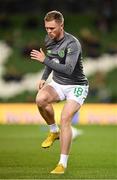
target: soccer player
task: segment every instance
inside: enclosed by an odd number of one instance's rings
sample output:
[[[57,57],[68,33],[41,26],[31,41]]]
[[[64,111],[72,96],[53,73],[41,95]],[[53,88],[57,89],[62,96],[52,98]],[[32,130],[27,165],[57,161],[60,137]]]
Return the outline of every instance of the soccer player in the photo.
[[[36,102],[40,113],[50,127],[50,132],[48,136],[42,144],[42,148],[50,147],[56,139],[60,138],[60,151],[61,149],[60,159],[55,169],[50,172],[53,174],[63,174],[67,167],[68,158],[70,150],[72,139],[72,133],[71,122],[74,115],[80,109],[86,98],[88,93],[88,81],[83,72],[82,59],[82,52],[81,45],[78,39],[72,35],[64,31],[64,18],[62,14],[58,11],[54,10],[47,13],[44,18],[45,28],[47,32],[47,36],[45,38],[45,44],[47,51],[46,56],[41,47],[39,51],[34,49],[31,52],[31,59],[34,59],[41,63],[45,64],[45,69],[42,78],[39,83],[39,90],[36,98]],[[57,102],[67,100],[64,106],[61,114],[60,127],[60,132],[56,122],[55,124],[54,111],[52,105],[53,102]],[[52,71],[53,75],[52,80],[49,84],[44,84]]]

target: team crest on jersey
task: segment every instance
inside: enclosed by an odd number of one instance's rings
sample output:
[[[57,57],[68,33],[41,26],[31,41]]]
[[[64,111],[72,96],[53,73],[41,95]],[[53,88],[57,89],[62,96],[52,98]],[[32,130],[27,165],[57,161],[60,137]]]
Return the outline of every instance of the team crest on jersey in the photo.
[[[65,54],[64,50],[60,50],[58,53],[58,54],[62,59],[65,55]]]

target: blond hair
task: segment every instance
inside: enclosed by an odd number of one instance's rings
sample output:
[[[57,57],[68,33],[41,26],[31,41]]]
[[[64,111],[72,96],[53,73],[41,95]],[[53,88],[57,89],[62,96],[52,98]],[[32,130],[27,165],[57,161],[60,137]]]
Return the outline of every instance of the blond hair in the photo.
[[[55,20],[55,21],[60,23],[64,23],[64,18],[62,14],[63,13],[61,13],[58,11],[55,10],[53,11],[48,12],[45,16],[44,21],[50,21]]]

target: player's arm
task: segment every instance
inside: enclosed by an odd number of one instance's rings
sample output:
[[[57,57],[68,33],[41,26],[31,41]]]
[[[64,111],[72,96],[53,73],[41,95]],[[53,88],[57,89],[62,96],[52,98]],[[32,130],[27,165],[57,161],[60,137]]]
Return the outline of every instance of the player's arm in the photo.
[[[46,57],[44,52],[43,52],[41,48],[40,47],[40,51],[36,50],[33,49],[31,52],[30,57],[31,55],[31,59],[33,59],[37,60],[41,62],[43,62],[45,58]],[[44,72],[40,81],[39,82],[39,89],[40,89],[44,86],[47,79],[52,71],[52,69],[50,67],[46,66],[45,66]]]
[[[75,67],[78,60],[78,56],[79,56],[78,52],[75,52],[75,53],[68,56],[66,56],[66,60],[65,64],[59,64],[53,60],[49,61],[47,58],[44,60],[44,64],[45,64],[50,67],[54,70],[58,72],[63,73],[69,75],[71,75],[73,72]]]
[[[45,67],[41,80],[39,82],[39,89],[41,89],[45,84],[45,83],[49,76],[52,71],[52,69],[46,66]]]
[[[81,48],[80,44],[76,44],[76,42],[72,42],[74,43],[70,43],[70,44],[67,48],[67,53],[66,57],[65,64],[60,64],[54,61],[54,59],[50,60],[47,58],[45,58],[44,63],[46,65],[50,67],[54,70],[68,75],[71,75],[73,72],[79,58],[79,56],[81,53]]]
[[[60,64],[54,61],[54,59],[51,59],[51,60],[47,57],[45,55],[43,51],[42,50],[41,48],[40,51],[34,50],[31,51],[31,59],[34,59],[39,61],[39,62],[43,63],[49,67],[53,70],[69,75],[71,75],[74,70],[75,67],[78,60],[78,58],[81,52],[81,48],[80,44],[75,43],[77,42],[73,42],[69,44],[67,48],[68,51],[67,52],[65,64]]]

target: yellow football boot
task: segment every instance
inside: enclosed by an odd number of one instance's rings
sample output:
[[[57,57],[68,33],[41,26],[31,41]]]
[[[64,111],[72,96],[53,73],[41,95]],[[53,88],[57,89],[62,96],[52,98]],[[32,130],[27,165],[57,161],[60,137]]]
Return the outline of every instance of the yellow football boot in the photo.
[[[59,132],[53,133],[54,132],[50,132],[48,136],[43,142],[41,146],[41,147],[46,148],[50,147],[54,142],[55,140],[59,139]]]
[[[52,171],[49,173],[54,174],[64,174],[65,170],[65,168],[62,164],[58,164],[56,168]]]

